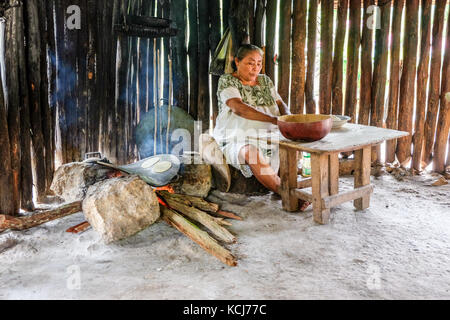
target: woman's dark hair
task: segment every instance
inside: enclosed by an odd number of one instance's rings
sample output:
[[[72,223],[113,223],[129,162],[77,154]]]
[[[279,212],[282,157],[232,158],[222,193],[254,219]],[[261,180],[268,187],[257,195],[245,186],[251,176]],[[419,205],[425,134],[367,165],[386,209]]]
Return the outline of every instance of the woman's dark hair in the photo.
[[[235,56],[235,58],[236,58],[240,61],[246,57],[250,52],[257,51],[263,58],[264,53],[262,49],[255,45],[251,44],[243,44],[238,50]],[[232,67],[235,72],[237,69],[237,67],[234,60],[233,60],[231,64]]]

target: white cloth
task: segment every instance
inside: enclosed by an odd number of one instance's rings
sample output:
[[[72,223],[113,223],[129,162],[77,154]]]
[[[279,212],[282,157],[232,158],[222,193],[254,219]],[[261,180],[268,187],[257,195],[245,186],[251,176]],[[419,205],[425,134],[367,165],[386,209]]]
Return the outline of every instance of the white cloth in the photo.
[[[253,120],[249,120],[239,116],[230,109],[226,103],[229,99],[236,98],[241,98],[243,102],[257,110],[275,116],[281,115],[276,101],[281,99],[269,77],[262,75],[258,75],[258,84],[255,86],[245,86],[236,78],[230,74],[225,74],[220,77],[217,93],[218,97],[219,113],[216,119],[216,125],[213,131],[213,136],[219,145],[228,163],[239,170],[247,178],[253,175],[249,166],[239,161],[238,155],[241,148],[247,144],[251,144],[258,147],[276,173],[279,168],[279,158],[278,145],[270,144],[263,140],[248,139],[249,135],[253,137],[260,135],[266,136],[268,131],[278,132],[278,127],[270,123]]]

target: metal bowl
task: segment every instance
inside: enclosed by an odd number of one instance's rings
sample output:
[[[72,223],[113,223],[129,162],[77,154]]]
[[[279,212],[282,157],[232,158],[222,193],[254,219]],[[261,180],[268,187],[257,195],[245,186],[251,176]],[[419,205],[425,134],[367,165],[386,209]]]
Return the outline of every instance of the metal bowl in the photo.
[[[303,114],[296,114],[294,115],[286,115],[278,117],[278,121],[277,123],[280,131],[285,138],[296,141],[304,141],[308,142],[320,140],[326,136],[331,131],[332,125],[332,120],[331,115]]]
[[[333,122],[332,123],[332,129],[340,128],[341,127],[347,123],[351,118],[351,117],[343,115],[333,115],[332,118]]]

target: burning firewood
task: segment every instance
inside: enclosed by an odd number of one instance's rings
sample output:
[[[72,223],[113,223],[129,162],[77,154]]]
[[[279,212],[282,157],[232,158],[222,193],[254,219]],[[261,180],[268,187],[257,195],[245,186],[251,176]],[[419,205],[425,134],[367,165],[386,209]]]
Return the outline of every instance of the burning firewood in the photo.
[[[180,198],[171,193],[167,192],[163,194],[158,192],[160,197],[167,203],[170,208],[179,212],[185,215],[189,218],[200,223],[210,230],[214,236],[215,236],[220,240],[226,243],[234,243],[236,240],[235,236],[233,235],[216,221],[215,218],[209,215],[205,212],[199,209],[192,207],[188,205],[183,202],[179,202]]]
[[[66,230],[66,232],[77,233],[79,233],[84,231],[90,227],[90,223],[86,221],[83,222],[70,228]]]
[[[236,266],[237,262],[235,258],[229,251],[218,244],[216,240],[209,236],[207,232],[201,230],[183,217],[183,216],[164,206],[161,206],[162,212],[162,219],[168,224],[174,227],[181,232],[187,236],[202,247],[206,251],[214,256],[224,263],[230,266]]]
[[[82,211],[81,201],[76,201],[59,207],[55,209],[48,210],[38,213],[33,214],[29,216],[19,217],[15,217],[7,215],[0,215],[0,232],[8,229],[17,230],[22,230],[31,228],[56,219]]]

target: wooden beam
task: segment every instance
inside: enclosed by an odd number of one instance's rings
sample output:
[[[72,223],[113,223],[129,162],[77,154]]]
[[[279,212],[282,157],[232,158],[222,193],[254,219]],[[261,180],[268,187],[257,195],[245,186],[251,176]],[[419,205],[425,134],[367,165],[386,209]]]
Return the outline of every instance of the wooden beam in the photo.
[[[306,114],[316,114],[316,104],[314,96],[315,71],[316,59],[317,33],[317,20],[318,4],[318,0],[310,0],[309,3],[308,26],[307,55],[307,68],[305,88],[305,94]]]
[[[306,38],[307,12],[307,1],[294,1],[292,29],[292,81],[291,88],[290,109],[291,113],[295,114],[304,113],[305,97],[306,63],[305,65],[306,58],[305,54]]]
[[[281,181],[280,190],[280,194],[282,198],[283,209],[287,211],[293,212],[298,210],[298,200],[294,197],[291,196],[291,190],[297,187],[297,151],[280,146],[279,152],[280,154],[280,177]]]
[[[300,199],[308,202],[313,203],[314,199],[312,194],[308,192],[304,191],[300,189],[294,189],[292,190],[291,191],[291,197]]]
[[[332,77],[333,71],[332,71],[333,33],[333,25],[334,3],[330,1],[321,1],[321,32],[320,30],[321,37],[320,41],[321,43],[320,66],[320,79],[319,102],[319,108],[320,114],[331,114],[332,90]]]
[[[350,122],[356,123],[357,88],[359,57],[360,36],[361,16],[361,1],[357,0],[350,0],[350,17],[349,36],[347,50],[348,50],[347,57],[346,91],[345,94],[345,107],[344,114],[351,117]]]
[[[400,66],[400,45],[401,35],[402,17],[405,0],[395,0],[394,4],[392,26],[392,44],[391,49],[390,72],[390,78],[388,108],[386,123],[386,128],[391,129],[397,129],[398,125],[398,114],[399,92]],[[392,164],[395,160],[395,152],[397,140],[396,139],[386,141],[385,161]]]
[[[421,171],[422,152],[424,129],[425,114],[427,98],[427,90],[429,66],[430,52],[431,26],[431,8],[432,0],[422,0],[422,19],[420,49],[420,57],[417,74],[417,94],[414,133],[413,138],[413,144],[414,148],[411,166],[417,171]]]
[[[320,224],[326,224],[329,222],[330,214],[330,209],[323,207],[322,203],[322,199],[329,196],[329,187],[328,156],[327,154],[321,154],[311,153],[312,178],[312,182],[313,210],[314,221]]]
[[[404,39],[405,44],[404,51],[405,58],[404,59],[400,88],[400,96],[399,111],[398,130],[404,131],[412,133],[412,124],[413,106],[415,98],[415,87],[418,39],[418,24],[419,0],[408,0],[406,3],[406,21],[408,22],[408,26],[405,30]],[[400,163],[404,163],[411,155],[411,135],[398,139],[396,154]]]
[[[442,47],[445,10],[445,1],[440,1],[436,3],[433,30],[432,54],[431,58],[428,99],[428,104],[424,129],[424,142],[422,160],[426,166],[432,162],[432,153],[435,139],[437,120],[437,116],[439,108],[440,93],[440,87],[441,83],[440,79],[441,73]],[[447,46],[446,51],[449,50]]]
[[[354,185],[355,189],[366,186],[370,184],[371,156],[371,146],[367,146],[363,148],[355,151],[355,162],[354,181]],[[359,198],[354,199],[354,205],[357,210],[363,210],[369,207],[370,199],[370,194],[366,193]]]
[[[349,3],[349,0],[338,0],[338,12],[337,17],[338,21],[336,35],[334,51],[333,69],[332,90],[332,114],[339,115],[343,115],[343,64],[344,46],[347,23]]]
[[[366,197],[372,193],[375,185],[364,185],[366,186],[359,187],[352,190],[347,191],[325,197],[322,202],[322,206],[329,209],[336,206],[346,202],[361,198]]]

